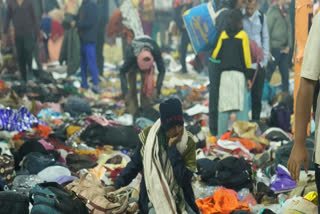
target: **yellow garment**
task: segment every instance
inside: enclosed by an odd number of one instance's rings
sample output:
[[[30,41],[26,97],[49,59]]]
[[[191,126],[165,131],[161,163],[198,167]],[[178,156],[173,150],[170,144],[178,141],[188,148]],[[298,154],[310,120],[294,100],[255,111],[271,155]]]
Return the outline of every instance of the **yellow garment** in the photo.
[[[133,5],[136,7],[134,8],[138,8],[139,4],[139,0],[131,0]]]
[[[244,54],[244,58],[246,66],[248,69],[251,68],[251,56],[249,39],[246,33],[243,30],[239,32],[234,38],[241,39],[242,41],[243,50]],[[228,39],[229,39],[229,37],[226,32],[227,31],[223,31],[219,39],[216,47],[214,51],[213,52],[212,57],[213,59],[217,59],[217,57],[220,51],[222,46],[223,40]]]
[[[82,129],[82,127],[76,126],[70,126],[68,127],[67,128],[67,136],[68,138],[72,136],[74,134]]]
[[[304,198],[308,200],[309,201],[310,201],[316,205],[317,205],[318,201],[318,193],[316,192],[311,192],[307,194]]]

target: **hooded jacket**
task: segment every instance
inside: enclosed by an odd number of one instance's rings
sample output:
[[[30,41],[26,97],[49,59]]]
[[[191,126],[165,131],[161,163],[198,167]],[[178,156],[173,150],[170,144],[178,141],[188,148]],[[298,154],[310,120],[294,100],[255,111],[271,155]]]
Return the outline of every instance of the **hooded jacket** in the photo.
[[[98,27],[99,21],[99,17],[97,5],[91,0],[84,0],[80,8],[76,18],[76,26],[79,32],[81,42],[88,43],[95,43],[97,40]]]

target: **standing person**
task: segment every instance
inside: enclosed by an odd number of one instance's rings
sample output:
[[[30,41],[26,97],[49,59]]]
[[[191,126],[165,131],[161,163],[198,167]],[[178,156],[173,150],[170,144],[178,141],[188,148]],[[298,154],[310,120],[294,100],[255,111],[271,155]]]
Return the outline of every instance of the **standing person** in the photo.
[[[278,2],[271,6],[267,14],[267,19],[268,27],[270,38],[270,43],[271,53],[275,60],[268,65],[267,72],[267,80],[270,81],[277,65],[278,65],[281,74],[282,84],[282,92],[288,92],[289,88],[289,65],[290,61],[289,54],[290,50],[293,46],[292,35],[292,30],[290,18],[289,9],[290,0],[279,0]]]
[[[264,84],[266,68],[267,66],[269,54],[269,36],[267,22],[265,15],[260,11],[258,9],[258,5],[257,0],[248,0],[246,8],[246,14],[243,19],[244,25],[244,30],[248,35],[249,39],[255,42],[264,54],[262,61],[258,64],[255,62],[253,62],[252,67],[253,69],[257,69],[257,71],[253,84],[251,92],[252,100],[252,120],[256,121],[260,121],[260,116],[262,105],[261,101]]]
[[[96,48],[96,52],[98,68],[100,72],[100,75],[103,75],[104,69],[104,58],[103,51],[105,39],[105,32],[106,26],[108,22],[109,16],[109,0],[97,0],[97,4],[99,9],[99,22],[98,35]]]
[[[135,151],[128,165],[120,174],[115,182],[115,188],[120,188],[126,186],[142,171],[143,177],[140,188],[139,206],[141,214],[156,213],[181,213],[198,214],[199,211],[195,203],[195,196],[191,184],[191,180],[196,169],[196,146],[191,133],[187,132],[183,125],[184,123],[182,108],[180,101],[176,99],[170,99],[160,104],[160,119],[153,125],[147,128],[139,134],[140,142],[137,146]]]
[[[36,14],[38,21],[39,25],[42,21],[42,17],[44,13],[44,1],[42,0],[33,0],[33,2],[35,9]],[[40,58],[40,53],[38,40],[36,40],[34,46],[34,50],[33,55],[35,59],[37,66],[38,70],[41,71],[43,70],[42,65]]]
[[[165,74],[165,67],[163,59],[161,53],[160,49],[156,42],[147,36],[143,36],[136,38],[129,44],[125,54],[124,63],[120,70],[120,75],[122,94],[125,99],[127,108],[130,114],[134,115],[138,109],[138,105],[136,83],[137,74],[140,73],[141,75],[141,94],[140,92],[141,105],[142,107],[150,105],[150,99],[156,99],[161,92],[161,89]],[[159,73],[155,90],[153,87],[154,65],[153,64],[154,60],[156,62]],[[129,80],[129,91],[127,85],[127,75]]]
[[[77,28],[80,36],[81,44],[81,65],[82,86],[81,84],[82,89],[88,89],[87,76],[86,72],[88,68],[92,76],[93,86],[92,90],[96,93],[100,93],[101,89],[99,86],[99,81],[98,77],[99,73],[97,65],[96,56],[96,47],[98,28],[98,9],[96,4],[90,0],[83,0],[83,1],[76,18],[76,23],[72,21],[72,25]]]
[[[19,64],[19,69],[21,73],[23,81],[27,82],[28,78],[28,73],[32,71],[32,59],[35,41],[36,41],[40,33],[40,29],[37,17],[35,13],[35,9],[32,0],[8,0],[7,3],[7,10],[6,19],[4,27],[4,34],[7,34],[8,32],[11,20],[12,20],[15,32],[15,43],[17,51],[18,58]],[[6,37],[2,40],[6,43]]]
[[[167,44],[166,34],[168,31],[171,20],[172,22],[173,14],[172,6],[173,4],[173,0],[154,0],[155,14],[155,19],[158,24],[159,28],[161,45],[161,48],[164,48]]]
[[[303,63],[301,73],[301,79],[297,97],[295,119],[296,128],[294,145],[288,162],[288,169],[290,172],[292,177],[295,181],[299,181],[300,175],[301,165],[304,164],[304,168],[307,173],[309,165],[309,154],[306,145],[307,127],[310,120],[311,109],[315,87],[320,78],[320,40],[319,34],[320,32],[320,15],[318,14],[313,18],[313,22],[305,49]],[[314,157],[316,182],[318,193],[320,193],[320,150],[319,126],[320,118],[319,109],[320,105],[318,99],[316,119],[315,118],[316,125]],[[318,202],[318,211],[320,214],[320,199]]]
[[[251,66],[251,59],[249,39],[243,28],[242,12],[238,9],[231,10],[231,12],[227,20],[226,30],[222,32],[212,56],[213,60],[218,61],[218,69],[221,74],[219,92],[219,101],[218,105],[219,109],[218,133],[218,137],[221,137],[224,133],[228,131],[228,120],[230,119],[242,121],[248,121],[248,110],[249,106],[248,101],[248,89],[251,90],[251,84],[252,72],[250,72]]]
[[[218,68],[218,64],[214,61],[210,61],[209,64],[209,78],[210,82],[209,93],[209,126],[211,134],[215,137],[218,133],[218,120],[219,122],[218,113],[219,92],[220,82],[220,73]],[[216,20],[216,26],[217,31],[216,39],[217,41],[221,34],[226,28],[228,17],[233,9],[237,8],[238,9],[242,8],[246,5],[243,0],[221,0],[216,2],[217,9],[220,13]],[[212,48],[213,51],[216,47],[216,43]]]
[[[187,73],[186,57],[187,55],[188,50],[188,46],[190,43],[190,41],[188,33],[183,20],[183,15],[185,11],[193,7],[193,0],[176,0],[174,4],[175,12],[175,21],[180,31],[181,35],[181,37],[179,49],[179,57],[182,68],[181,72],[184,74]],[[200,60],[197,55],[196,60],[196,64],[199,65],[201,64]]]

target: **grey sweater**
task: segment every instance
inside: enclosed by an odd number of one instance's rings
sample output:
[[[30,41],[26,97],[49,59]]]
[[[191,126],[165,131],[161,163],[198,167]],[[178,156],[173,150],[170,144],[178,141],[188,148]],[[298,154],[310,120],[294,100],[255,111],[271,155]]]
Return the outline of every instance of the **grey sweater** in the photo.
[[[267,21],[270,38],[270,45],[271,49],[283,49],[289,46],[291,49],[293,46],[292,29],[290,28],[292,28],[290,20],[290,16],[288,13],[286,17],[283,17],[282,15],[278,4],[276,3],[269,8],[267,15]]]

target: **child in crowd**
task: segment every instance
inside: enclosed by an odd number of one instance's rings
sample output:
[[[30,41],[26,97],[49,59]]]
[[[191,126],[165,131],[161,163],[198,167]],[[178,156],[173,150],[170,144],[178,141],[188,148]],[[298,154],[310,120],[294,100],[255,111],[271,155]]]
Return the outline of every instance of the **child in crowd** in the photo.
[[[219,64],[219,72],[221,72],[219,97],[218,136],[219,137],[228,131],[228,120],[248,121],[248,111],[249,107],[248,98],[248,92],[251,88],[251,80],[253,72],[251,72],[251,59],[249,39],[243,28],[242,19],[242,12],[238,9],[233,9],[228,19],[226,30],[222,32],[212,56],[212,60]]]

